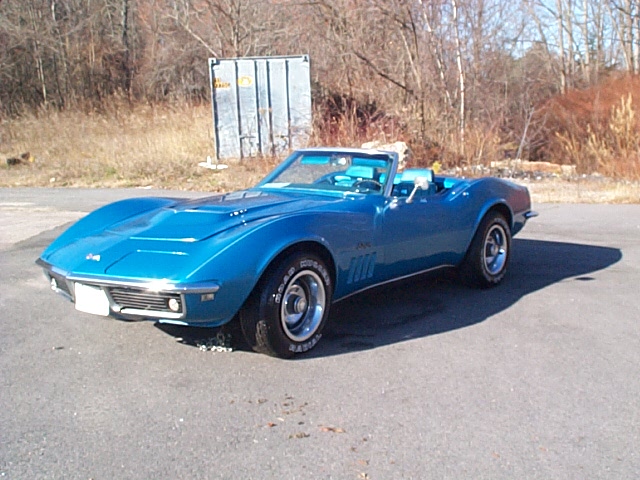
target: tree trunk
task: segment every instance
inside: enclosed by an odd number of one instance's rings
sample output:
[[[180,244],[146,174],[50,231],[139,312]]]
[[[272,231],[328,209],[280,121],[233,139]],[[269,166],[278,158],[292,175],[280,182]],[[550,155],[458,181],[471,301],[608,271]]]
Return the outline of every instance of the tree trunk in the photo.
[[[557,12],[558,43],[560,62],[560,89],[563,94],[567,94],[567,76],[566,55],[564,43],[564,24],[563,5],[562,0],[556,0]]]
[[[42,98],[42,103],[46,108],[48,105],[48,98],[46,82],[46,77],[40,45],[38,38],[40,29],[39,25],[41,21],[38,14],[30,5],[28,9],[33,35],[33,55],[36,66],[38,79]]]
[[[463,158],[465,154],[466,110],[465,96],[466,92],[465,77],[462,61],[462,53],[460,37],[460,33],[458,19],[458,8],[456,0],[451,0],[452,10],[452,17],[455,35],[456,61],[458,71],[459,91],[459,124],[460,146],[460,152]]]

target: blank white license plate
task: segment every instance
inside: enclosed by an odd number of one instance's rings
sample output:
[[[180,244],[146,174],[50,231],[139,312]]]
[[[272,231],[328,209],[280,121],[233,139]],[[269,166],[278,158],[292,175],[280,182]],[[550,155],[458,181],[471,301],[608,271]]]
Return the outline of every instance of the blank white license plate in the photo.
[[[79,283],[75,283],[75,308],[79,311],[96,315],[105,316],[109,316],[109,301],[103,289]]]

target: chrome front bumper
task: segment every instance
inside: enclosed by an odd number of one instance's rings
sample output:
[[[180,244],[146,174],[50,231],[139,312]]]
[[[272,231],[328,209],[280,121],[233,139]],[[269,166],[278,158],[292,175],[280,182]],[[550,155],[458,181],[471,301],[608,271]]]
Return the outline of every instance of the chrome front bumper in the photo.
[[[76,303],[75,292],[77,284],[98,288],[104,291],[109,303],[109,314],[126,318],[180,320],[186,318],[187,308],[186,295],[200,295],[200,301],[212,301],[220,288],[217,284],[206,283],[178,284],[162,280],[155,280],[133,281],[129,279],[105,278],[101,276],[85,275],[75,275],[60,269],[39,258],[36,263],[43,268],[45,276],[48,280],[53,291]]]

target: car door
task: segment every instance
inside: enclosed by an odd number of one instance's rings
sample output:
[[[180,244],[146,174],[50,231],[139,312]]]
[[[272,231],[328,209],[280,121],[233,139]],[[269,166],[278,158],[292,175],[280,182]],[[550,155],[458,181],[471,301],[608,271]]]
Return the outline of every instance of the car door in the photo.
[[[467,196],[460,196],[453,199],[445,195],[418,190],[411,202],[407,202],[408,197],[401,195],[389,199],[382,215],[379,244],[383,247],[384,259],[382,267],[386,277],[393,278],[404,276],[442,266],[455,265],[462,259],[473,223],[473,219],[464,206],[467,201]]]

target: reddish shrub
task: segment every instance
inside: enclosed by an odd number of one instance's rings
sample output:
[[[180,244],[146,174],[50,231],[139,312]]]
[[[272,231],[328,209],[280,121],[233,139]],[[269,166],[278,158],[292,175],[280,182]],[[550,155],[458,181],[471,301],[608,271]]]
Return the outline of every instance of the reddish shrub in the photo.
[[[621,106],[624,100],[631,98],[631,108],[636,112],[640,112],[640,76],[624,75],[609,78],[600,84],[584,90],[575,90],[552,98],[539,108],[534,118],[532,131],[537,131],[536,138],[532,139],[532,144],[537,145],[532,151],[532,159],[553,161],[557,163],[571,163],[572,159],[567,157],[567,141],[579,150],[579,146],[587,143],[591,135],[600,134],[610,127],[613,111]],[[640,115],[635,115],[635,129],[640,128]]]

